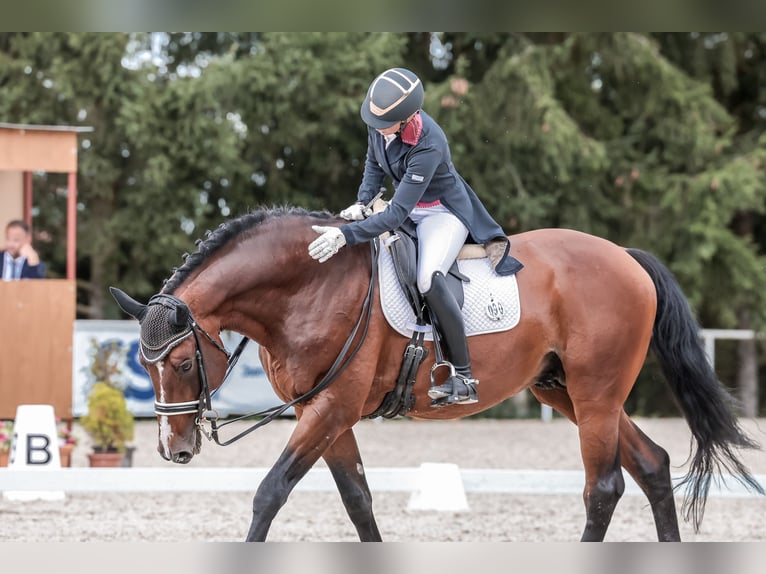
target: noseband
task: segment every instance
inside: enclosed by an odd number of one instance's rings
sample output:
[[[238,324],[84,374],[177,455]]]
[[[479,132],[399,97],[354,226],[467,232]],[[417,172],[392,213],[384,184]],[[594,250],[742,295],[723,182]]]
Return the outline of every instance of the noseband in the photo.
[[[195,354],[198,370],[198,376],[201,388],[199,400],[173,403],[166,403],[155,400],[154,409],[156,414],[169,416],[187,414],[197,414],[199,419],[209,412],[214,412],[212,408],[212,396],[207,377],[204,359],[200,346],[199,333],[203,334],[217,349],[225,354],[227,358],[227,370],[223,380],[225,381],[241,351],[248,339],[244,338],[238,349],[239,353],[235,355],[231,354],[222,346],[206,331],[193,320],[190,326],[195,342]]]

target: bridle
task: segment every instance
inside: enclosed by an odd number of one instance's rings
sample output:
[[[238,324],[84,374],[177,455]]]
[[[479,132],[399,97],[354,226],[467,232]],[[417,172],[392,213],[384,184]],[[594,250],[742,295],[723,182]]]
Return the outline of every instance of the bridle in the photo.
[[[234,353],[230,353],[227,349],[220,344],[201,326],[194,319],[190,312],[188,327],[195,340],[195,355],[198,371],[198,377],[201,391],[199,399],[191,401],[168,403],[155,400],[154,405],[154,414],[170,416],[189,414],[195,414],[200,415],[208,411],[214,412],[212,408],[212,397],[217,391],[210,391],[204,359],[201,349],[199,336],[200,332],[217,349],[227,356],[227,370],[224,376],[225,381],[239,358],[249,339],[244,336]],[[178,304],[185,305],[183,301],[173,296],[166,296],[170,299],[174,299]]]
[[[185,302],[172,295],[162,294],[156,295],[148,302],[150,306],[155,298],[162,298],[162,304],[185,308],[188,314],[186,329],[174,338],[174,346],[190,335],[194,337],[200,395],[197,400],[169,403],[155,400],[154,410],[157,415],[170,416],[196,414],[195,425],[207,438],[222,446],[229,445],[278,417],[294,405],[308,400],[326,388],[335,381],[350,363],[358,352],[366,338],[370,323],[378,268],[379,240],[375,239],[371,244],[371,268],[369,285],[359,318],[333,364],[319,383],[306,393],[286,403],[219,423],[219,415],[212,407],[212,397],[223,385],[231,373],[250,338],[244,336],[232,354],[201,326],[195,320]],[[200,334],[213,344],[214,348],[227,356],[227,368],[220,386],[211,392],[208,380],[204,357],[200,344]],[[264,416],[264,418],[228,440],[221,441],[217,432],[223,427],[246,418]],[[351,348],[361,328],[361,336],[355,346]],[[161,358],[170,351],[171,347],[162,351]],[[210,430],[207,429],[206,424],[210,424]]]

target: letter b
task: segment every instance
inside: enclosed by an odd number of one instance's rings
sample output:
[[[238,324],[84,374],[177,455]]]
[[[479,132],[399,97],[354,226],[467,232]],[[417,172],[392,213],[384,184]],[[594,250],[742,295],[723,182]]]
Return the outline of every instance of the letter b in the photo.
[[[47,435],[41,434],[27,434],[27,465],[43,465],[47,464],[51,461],[52,457],[49,447],[50,447],[50,439]]]

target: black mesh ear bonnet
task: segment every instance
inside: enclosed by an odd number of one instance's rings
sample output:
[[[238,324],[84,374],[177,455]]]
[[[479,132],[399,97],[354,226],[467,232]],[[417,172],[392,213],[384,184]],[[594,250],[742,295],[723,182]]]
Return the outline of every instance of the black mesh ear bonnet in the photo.
[[[152,297],[147,304],[146,314],[140,322],[141,329],[140,336],[140,349],[145,360],[152,365],[162,359],[176,346],[192,333],[192,326],[191,315],[186,304],[178,298],[163,294],[159,294]]]

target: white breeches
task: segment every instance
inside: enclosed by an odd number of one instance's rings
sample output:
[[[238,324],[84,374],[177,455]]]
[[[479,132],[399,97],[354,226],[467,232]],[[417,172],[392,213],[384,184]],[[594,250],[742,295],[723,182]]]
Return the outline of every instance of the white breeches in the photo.
[[[433,207],[415,208],[410,214],[410,218],[417,224],[418,246],[418,269],[417,278],[418,288],[421,293],[425,293],[430,289],[433,272],[439,271],[446,275],[464,244],[469,232],[462,222],[443,206],[439,205]]]

